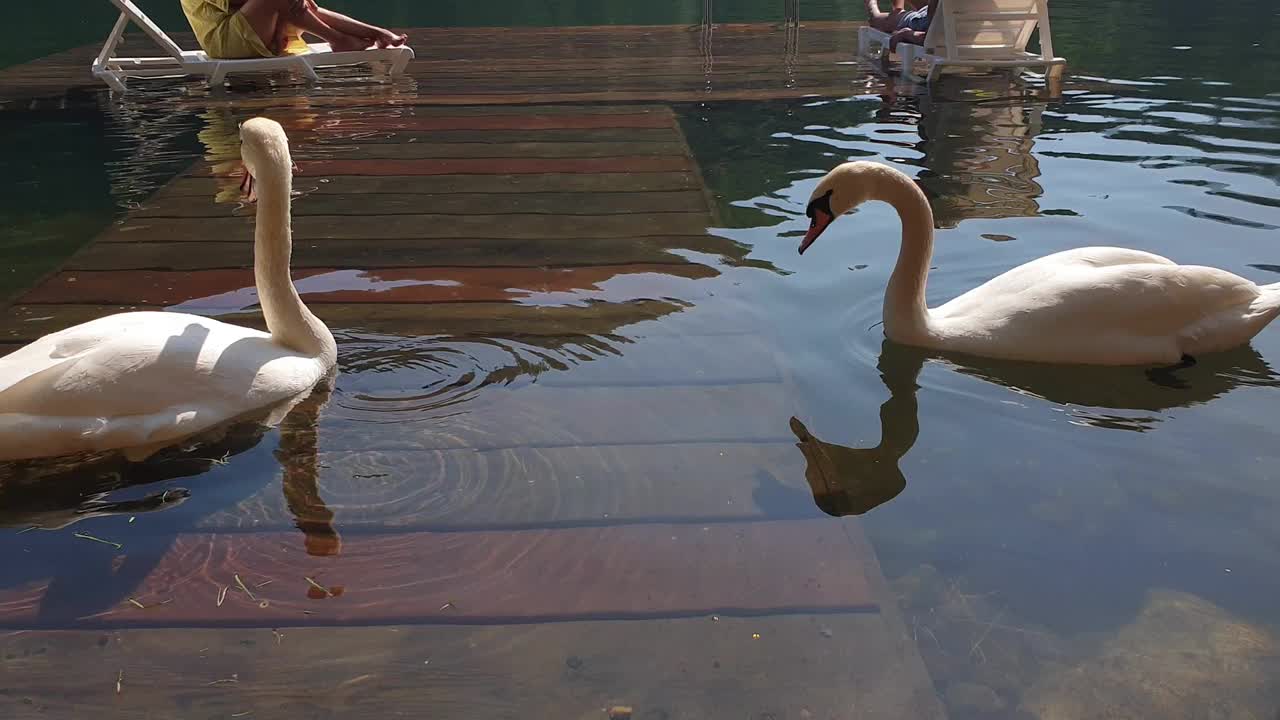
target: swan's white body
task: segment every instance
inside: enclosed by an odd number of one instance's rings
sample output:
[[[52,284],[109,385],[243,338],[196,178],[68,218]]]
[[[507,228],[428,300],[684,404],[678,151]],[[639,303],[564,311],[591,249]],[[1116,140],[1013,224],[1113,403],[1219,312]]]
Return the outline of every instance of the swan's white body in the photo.
[[[303,305],[289,277],[291,165],[286,137],[278,124],[258,117],[242,125],[244,161],[260,186],[255,237],[255,278],[269,333],[182,313],[140,312],[112,315],[50,334],[0,360],[0,461],[126,449],[135,458],[215,426],[294,399],[330,376],[336,361],[336,346],[329,330]]]
[[[868,162],[850,162],[836,168],[818,185],[808,210],[814,221],[801,252],[837,217],[867,200],[882,200],[894,206],[903,222],[902,247],[885,295],[884,328],[889,339],[914,346],[1013,360],[1104,365],[1174,365],[1198,354],[1226,350],[1248,342],[1280,313],[1280,283],[1261,286],[1229,272],[1211,267],[1183,265],[1147,252],[1113,247],[1088,247],[1054,253],[1012,269],[934,309],[925,307],[925,286],[933,242],[933,216],[925,196],[906,175],[887,166]]]

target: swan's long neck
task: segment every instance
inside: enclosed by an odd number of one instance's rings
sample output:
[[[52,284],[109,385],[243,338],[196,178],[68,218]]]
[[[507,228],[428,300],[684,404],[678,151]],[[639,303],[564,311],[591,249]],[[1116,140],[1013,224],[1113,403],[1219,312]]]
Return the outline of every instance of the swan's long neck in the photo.
[[[331,359],[336,357],[336,345],[331,333],[309,310],[302,302],[292,282],[290,274],[291,244],[291,164],[287,154],[275,163],[283,167],[272,167],[254,180],[258,186],[258,200],[255,234],[255,282],[267,327],[274,341],[301,354]]]
[[[893,206],[899,215],[902,227],[901,245],[898,258],[886,289],[883,313],[885,332],[889,338],[904,342],[920,338],[928,332],[928,313],[925,297],[926,281],[933,248],[933,215],[927,199],[913,181],[899,173],[877,173],[878,181],[872,186],[871,198],[881,200]]]

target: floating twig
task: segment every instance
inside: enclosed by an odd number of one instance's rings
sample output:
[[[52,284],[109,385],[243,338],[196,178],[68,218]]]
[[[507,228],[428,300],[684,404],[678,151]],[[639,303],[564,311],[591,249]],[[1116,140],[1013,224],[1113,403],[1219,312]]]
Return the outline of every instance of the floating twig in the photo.
[[[146,606],[134,598],[130,597],[128,601],[137,607],[141,609],[146,609]]]
[[[304,576],[304,578],[311,586],[324,593],[328,597],[333,597],[333,593],[327,588],[321,585],[310,577]]]
[[[228,590],[228,586],[223,585],[221,588],[217,596],[216,603],[217,607],[221,607],[225,600],[226,594]]]
[[[92,541],[103,544],[112,546],[118,549],[122,549],[122,544],[107,540],[102,539],[85,533],[76,532],[74,535],[75,537]]]
[[[122,693],[123,669],[119,669],[118,676],[116,686],[116,694],[118,695]]]
[[[257,599],[241,579],[238,574],[234,574],[234,578],[236,582],[239,586],[242,591],[246,593],[250,600],[257,601]]]
[[[256,584],[255,587],[259,589],[268,585],[274,582],[273,578]]]

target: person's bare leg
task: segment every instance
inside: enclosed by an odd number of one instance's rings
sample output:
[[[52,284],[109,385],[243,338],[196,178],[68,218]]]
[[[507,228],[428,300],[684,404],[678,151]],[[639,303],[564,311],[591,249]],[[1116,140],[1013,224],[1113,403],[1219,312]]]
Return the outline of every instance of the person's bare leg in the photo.
[[[330,44],[335,51],[366,49],[371,43],[362,38],[345,33],[327,24],[315,13],[308,9],[305,0],[245,0],[238,10],[258,35],[269,46],[277,43],[277,39],[287,34],[287,30],[282,32],[280,25],[285,24],[292,25],[305,32],[318,36]],[[272,51],[278,53],[283,51],[284,47],[269,47]]]
[[[340,13],[317,6],[312,0],[307,1],[316,14],[328,25],[347,34],[366,39],[379,47],[398,46],[404,45],[407,41],[407,36],[403,34],[398,34],[390,30],[362,22]]]
[[[891,11],[887,13],[880,11],[877,0],[865,0],[868,17],[868,24],[872,27],[883,32],[892,33],[898,29],[899,18],[905,11],[905,0],[893,0]]]

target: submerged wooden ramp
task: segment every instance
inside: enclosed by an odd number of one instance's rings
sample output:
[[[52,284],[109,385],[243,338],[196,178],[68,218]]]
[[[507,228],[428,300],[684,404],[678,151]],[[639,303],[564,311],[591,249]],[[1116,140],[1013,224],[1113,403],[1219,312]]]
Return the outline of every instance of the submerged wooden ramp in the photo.
[[[354,711],[450,718],[596,718],[613,705],[632,706],[636,717],[939,717],[937,699],[860,527],[816,511],[788,422],[796,410],[769,340],[749,308],[705,289],[725,268],[750,262],[743,246],[707,233],[715,217],[674,113],[662,105],[372,108],[335,117],[289,108],[270,113],[290,131],[297,161],[294,268],[302,298],[336,333],[342,370],[334,393],[295,408],[273,442],[259,432],[235,434],[185,459],[163,457],[137,468],[105,467],[164,507],[179,486],[193,499],[154,515],[92,528],[107,544],[73,536],[79,525],[4,538],[25,561],[0,572],[0,712],[12,719],[53,715],[227,717],[340,717]],[[236,114],[209,114],[206,156],[72,258],[62,270],[26,294],[0,319],[0,341],[17,345],[66,326],[127,308],[185,309],[261,326],[252,291],[252,212],[234,201]],[[10,497],[6,525],[22,524]]]
[[[410,104],[447,105],[498,105],[589,102],[707,102],[815,97],[843,97],[881,87],[884,80],[855,59],[858,22],[805,22],[795,25],[763,23],[625,26],[461,28],[408,28],[417,59],[408,67],[405,81],[385,90],[387,98]],[[106,88],[88,73],[99,46],[87,46],[0,71],[0,107]],[[333,81],[345,74],[336,70],[320,87],[273,87],[274,94],[295,94],[331,105],[355,103],[349,82]],[[120,52],[141,56],[160,54],[145,36],[129,34]],[[254,100],[239,93],[220,99],[241,108],[268,106],[277,100]],[[195,48],[192,33],[172,27],[170,35],[184,48]],[[172,80],[141,82],[140,87],[172,85]],[[196,95],[191,100],[201,108],[210,100]]]

